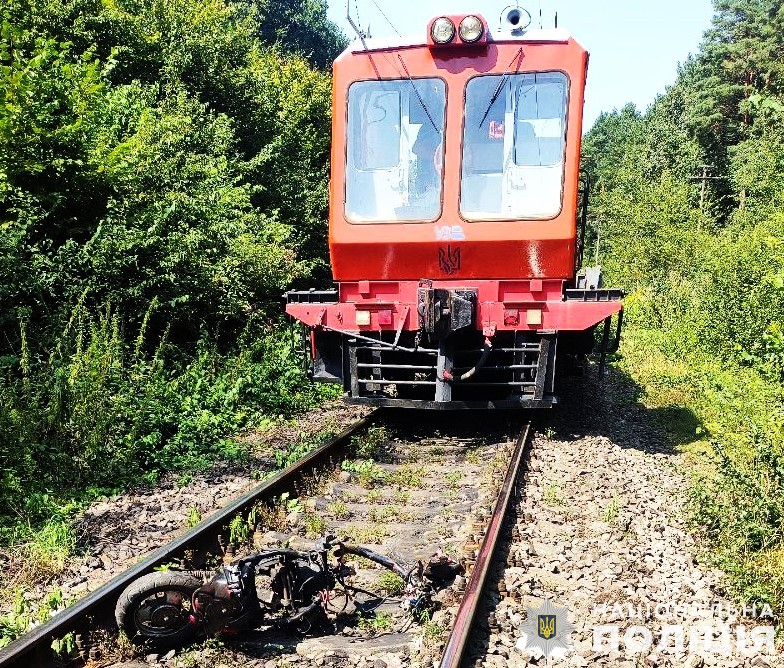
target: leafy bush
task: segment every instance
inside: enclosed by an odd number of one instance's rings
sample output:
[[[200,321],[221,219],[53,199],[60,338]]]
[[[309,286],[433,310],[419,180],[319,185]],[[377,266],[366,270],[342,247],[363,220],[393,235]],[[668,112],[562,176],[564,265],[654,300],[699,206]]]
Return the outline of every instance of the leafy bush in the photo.
[[[206,335],[199,341],[194,357],[183,362],[165,336],[147,354],[144,328],[132,345],[125,344],[122,320],[108,308],[94,315],[83,305],[77,306],[51,351],[25,348],[17,368],[10,366],[0,378],[0,420],[5,438],[0,443],[0,459],[3,463],[1,514],[7,521],[16,514],[38,522],[48,519],[53,507],[71,496],[82,497],[85,489],[111,489],[158,472],[203,466],[216,457],[239,456],[239,446],[228,437],[266,415],[282,415],[308,407],[318,400],[320,388],[304,383],[304,374],[293,358],[286,330],[259,335],[259,327],[248,325],[235,351],[225,355]],[[42,493],[49,502],[40,503]]]
[[[389,459],[389,454],[390,447],[388,442],[389,438],[388,432],[384,426],[371,426],[364,434],[352,437],[350,443],[351,448],[358,459],[381,461],[385,461]]]
[[[79,501],[166,470],[202,466],[215,457],[240,455],[230,436],[268,415],[287,414],[313,404],[322,392],[309,387],[291,354],[288,328],[279,323],[281,292],[293,283],[306,281],[326,267],[326,201],[331,78],[304,60],[305,56],[322,66],[341,49],[345,40],[325,18],[326,5],[319,0],[285,3],[273,0],[256,5],[221,0],[11,1],[0,7],[0,288],[0,523],[6,541],[25,540],[36,526],[66,526]],[[284,14],[292,21],[289,37],[276,21]]]
[[[389,476],[388,472],[371,459],[364,460],[344,460],[341,466],[342,470],[356,477],[361,486],[368,489],[375,485],[376,482],[387,480]]]

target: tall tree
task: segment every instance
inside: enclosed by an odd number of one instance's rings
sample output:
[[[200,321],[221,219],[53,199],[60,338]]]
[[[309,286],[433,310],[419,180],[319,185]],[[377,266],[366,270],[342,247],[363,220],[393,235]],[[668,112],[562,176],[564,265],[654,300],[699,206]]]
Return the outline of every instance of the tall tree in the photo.
[[[715,13],[711,27],[705,34],[700,54],[686,65],[679,78],[679,83],[690,92],[690,111],[687,120],[690,129],[705,150],[708,157],[723,166],[727,165],[726,148],[748,138],[753,121],[753,110],[748,100],[756,93],[779,96],[784,92],[784,10],[782,0],[714,0]]]
[[[145,0],[38,2],[11,0],[3,6],[0,88],[4,93],[0,108],[0,224],[6,232],[0,246],[0,261],[10,278],[0,289],[0,318],[15,319],[14,305],[32,307],[44,321],[43,309],[70,303],[86,288],[94,301],[109,300],[137,322],[153,297],[159,301],[158,317],[196,335],[204,322],[214,329],[227,320],[239,326],[249,313],[275,301],[290,280],[326,263],[325,224],[330,105],[330,79],[300,58],[259,42],[256,19],[221,0]]]
[[[332,62],[347,45],[348,41],[338,27],[327,18],[327,3],[323,0],[239,0],[254,3],[258,11],[258,33],[263,42],[273,45],[278,44],[303,56],[319,68],[330,68]]]

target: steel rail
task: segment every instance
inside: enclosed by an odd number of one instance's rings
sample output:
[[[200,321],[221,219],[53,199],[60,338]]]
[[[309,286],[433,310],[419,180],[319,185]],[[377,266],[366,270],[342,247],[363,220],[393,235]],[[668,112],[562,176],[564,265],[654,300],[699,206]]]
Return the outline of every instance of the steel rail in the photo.
[[[470,577],[466,585],[466,589],[458,610],[452,631],[445,646],[439,668],[459,668],[463,659],[468,639],[494,557],[510,502],[516,490],[519,475],[532,424],[530,419],[521,430],[501,488],[497,497],[496,504]]]
[[[296,483],[302,476],[323,466],[346,448],[353,433],[379,420],[380,409],[376,409],[366,417],[351,425],[336,436],[221,509],[172,542],[164,546],[128,570],[116,576],[111,580],[50,619],[0,650],[0,668],[29,668],[33,666],[44,668],[64,665],[54,655],[50,644],[70,632],[88,628],[87,618],[109,616],[113,625],[114,607],[122,592],[132,581],[180,555],[185,550],[217,546],[217,538],[224,530],[230,520],[239,513],[247,512],[257,501],[274,498],[285,492],[295,492]]]

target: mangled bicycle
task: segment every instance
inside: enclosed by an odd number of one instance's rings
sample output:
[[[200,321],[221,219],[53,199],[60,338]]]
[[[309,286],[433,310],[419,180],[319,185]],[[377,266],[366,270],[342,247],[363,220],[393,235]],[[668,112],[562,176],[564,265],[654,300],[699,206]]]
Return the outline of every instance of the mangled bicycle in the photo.
[[[270,549],[247,556],[219,568],[207,583],[186,571],[159,571],[140,577],[122,593],[115,610],[117,624],[135,644],[144,644],[161,649],[183,645],[208,635],[227,634],[263,627],[269,627],[302,635],[329,629],[330,617],[344,612],[360,593],[381,600],[378,595],[351,582],[356,570],[346,559],[352,557],[361,557],[398,575],[403,580],[405,591],[401,606],[416,620],[433,608],[433,594],[462,571],[462,567],[445,556],[435,556],[426,565],[419,561],[413,568],[407,568],[387,557],[362,546],[349,545],[333,536],[326,536],[313,551]]]

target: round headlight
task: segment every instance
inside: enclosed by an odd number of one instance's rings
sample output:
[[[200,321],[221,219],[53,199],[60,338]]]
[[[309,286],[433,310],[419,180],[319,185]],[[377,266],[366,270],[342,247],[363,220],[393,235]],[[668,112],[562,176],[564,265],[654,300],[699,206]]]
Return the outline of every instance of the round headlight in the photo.
[[[483,22],[477,16],[469,15],[462,20],[459,27],[459,31],[460,37],[463,42],[470,43],[476,42],[482,37],[484,30]]]
[[[431,29],[431,36],[434,42],[441,44],[446,44],[452,41],[456,32],[454,24],[448,17],[439,17],[433,23]]]

